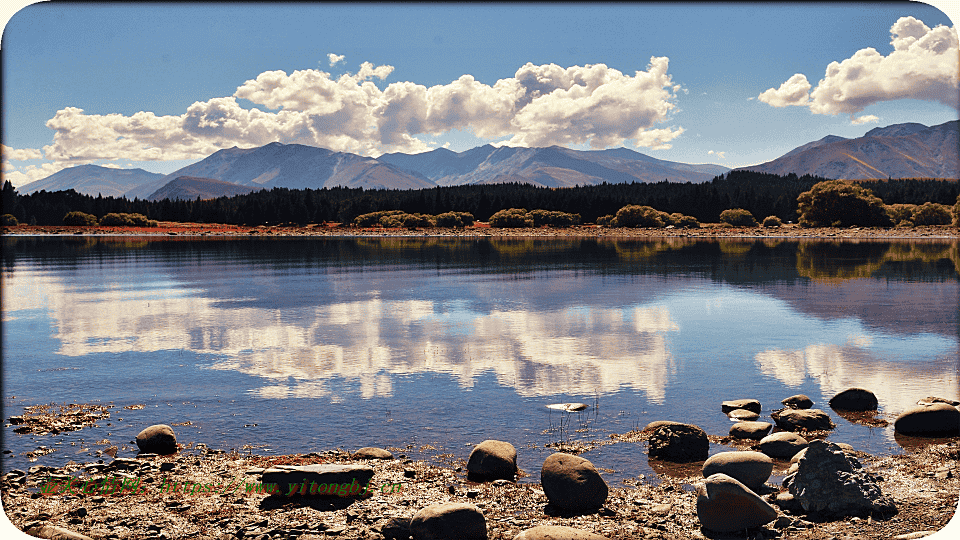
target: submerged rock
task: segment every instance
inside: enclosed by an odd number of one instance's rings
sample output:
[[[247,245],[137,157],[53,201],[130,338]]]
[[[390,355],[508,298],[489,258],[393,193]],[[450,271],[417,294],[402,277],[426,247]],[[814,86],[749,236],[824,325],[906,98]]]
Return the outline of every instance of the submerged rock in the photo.
[[[774,411],[771,415],[779,428],[788,431],[807,430],[812,431],[833,429],[835,425],[827,414],[823,411],[819,409],[786,409],[779,411]]]
[[[813,401],[807,396],[803,394],[799,394],[797,395],[791,396],[781,401],[782,404],[786,407],[796,409],[810,409],[813,405]]]
[[[861,388],[850,388],[832,397],[829,403],[831,408],[840,411],[868,411],[877,410],[878,406],[878,400],[874,393],[868,390]]]
[[[648,441],[648,455],[652,458],[681,463],[700,461],[708,459],[709,443],[705,432],[697,426],[686,424],[662,425],[652,433]]]
[[[722,401],[721,406],[722,412],[728,414],[732,411],[738,409],[744,409],[752,411],[759,414],[761,411],[761,405],[759,401],[755,399],[740,399],[736,400]]]

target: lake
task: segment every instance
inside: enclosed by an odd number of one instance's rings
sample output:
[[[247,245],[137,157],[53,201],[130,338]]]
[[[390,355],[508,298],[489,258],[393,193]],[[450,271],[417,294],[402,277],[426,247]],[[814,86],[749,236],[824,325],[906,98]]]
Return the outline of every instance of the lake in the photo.
[[[785,397],[804,392],[838,424],[829,438],[878,455],[902,451],[891,427],[870,427],[841,419],[826,402],[851,385],[871,389],[880,401],[880,416],[889,420],[924,396],[960,397],[960,296],[957,240],[880,241],[538,238],[467,239],[427,237],[201,238],[165,237],[3,237],[3,418],[22,413],[24,405],[98,402],[113,405],[110,418],[93,428],[47,436],[3,434],[4,469],[96,459],[95,450],[119,444],[121,456],[134,456],[133,438],[144,427],[157,423],[173,424],[180,442],[279,454],[368,446],[401,447],[411,458],[445,453],[465,458],[474,444],[490,437],[514,443],[527,481],[538,480],[541,463],[557,442],[604,440],[662,418],[698,424],[712,435],[726,435],[732,422],[720,410],[721,400],[759,398],[765,421]],[[582,455],[607,472],[608,481],[644,475],[656,482],[642,443],[597,446]],[[582,402],[591,406],[584,413],[568,415],[545,407],[557,402]],[[23,454],[42,445],[55,450],[31,464]],[[714,443],[710,453],[731,449]]]

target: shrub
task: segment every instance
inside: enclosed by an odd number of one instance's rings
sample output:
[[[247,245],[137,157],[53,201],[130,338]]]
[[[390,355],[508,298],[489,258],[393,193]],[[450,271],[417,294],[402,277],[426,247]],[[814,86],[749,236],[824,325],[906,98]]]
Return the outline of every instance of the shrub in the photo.
[[[954,207],[953,211],[955,223],[960,228],[960,195],[958,195],[957,201]]]
[[[3,226],[15,226],[19,224],[19,223],[15,216],[11,214],[3,214],[0,218]]]
[[[756,226],[757,222],[751,212],[741,208],[735,208],[733,209],[728,209],[721,212],[720,217],[721,222],[729,224],[733,226]]]
[[[913,225],[912,219],[917,206],[912,204],[895,204],[891,205],[885,205],[885,212],[893,224],[899,226],[904,222],[910,222],[909,227]]]
[[[782,226],[782,221],[778,216],[773,215],[765,217],[762,223],[763,227],[768,228],[776,228]]]
[[[580,224],[581,215],[556,211],[551,211],[540,209],[532,210],[528,215],[533,219],[533,224],[537,227],[545,225],[560,227],[567,227]]]
[[[922,205],[918,206],[914,212],[912,221],[917,225],[949,225],[952,221],[952,216],[950,210],[947,206],[937,203],[927,202]]]
[[[490,226],[500,228],[512,228],[533,227],[533,220],[525,209],[512,208],[501,210],[492,215],[489,221]]]
[[[136,213],[108,213],[100,220],[100,224],[106,226],[157,227],[157,221],[153,220],[149,220],[146,216]]]
[[[67,212],[63,218],[63,224],[73,226],[92,226],[97,225],[98,221],[95,215],[77,211]]]
[[[609,214],[597,218],[597,225],[605,227],[609,227],[614,225],[614,216]]]
[[[474,217],[472,214],[465,212],[446,212],[436,216],[436,227],[446,227],[461,228],[472,225],[474,221]]]
[[[801,194],[798,198],[800,225],[805,227],[840,226],[886,226],[892,223],[885,210],[882,200],[875,196],[872,191],[854,183],[841,180],[830,180],[817,183],[808,191]]]
[[[700,224],[695,217],[676,213],[671,214],[661,213],[661,218],[664,222],[677,228],[699,228]]]
[[[435,224],[435,219],[433,216],[426,214],[404,214],[400,216],[401,226],[407,229],[413,229],[425,227],[433,227]]]
[[[613,220],[615,225],[619,227],[664,227],[665,223],[661,216],[663,213],[649,206],[633,205],[628,205],[618,210]]]
[[[357,216],[354,220],[354,224],[360,227],[373,227],[381,224],[381,219],[385,216],[390,216],[404,214],[405,212],[398,210],[390,210],[388,211],[381,211],[364,214]]]

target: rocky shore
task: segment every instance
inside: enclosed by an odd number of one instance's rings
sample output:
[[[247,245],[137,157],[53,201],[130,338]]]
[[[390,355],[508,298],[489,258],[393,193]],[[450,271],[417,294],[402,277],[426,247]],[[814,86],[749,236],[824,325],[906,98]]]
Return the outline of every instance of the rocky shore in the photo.
[[[170,426],[151,426],[137,435],[137,457],[117,457],[117,447],[107,448],[96,461],[9,471],[0,480],[4,510],[16,527],[44,538],[275,540],[472,538],[533,540],[549,538],[670,539],[734,538],[861,539],[918,538],[944,528],[956,513],[960,490],[960,447],[956,433],[960,412],[950,399],[927,398],[897,418],[897,433],[902,428],[916,435],[901,455],[871,456],[846,445],[826,442],[832,423],[829,413],[806,407],[802,396],[792,396],[773,416],[777,429],[732,429],[729,436],[706,435],[698,427],[671,421],[656,421],[643,428],[583,445],[641,442],[649,454],[658,454],[657,482],[642,477],[607,486],[601,471],[570,447],[545,459],[539,483],[525,482],[528,473],[516,469],[516,449],[506,441],[483,441],[466,459],[445,453],[417,460],[406,457],[416,448],[336,449],[278,456],[212,449],[201,443],[178,443]],[[831,401],[831,412],[866,420],[876,414],[860,398],[870,392],[855,388],[838,395],[853,401]],[[750,418],[760,403],[744,398],[722,403],[723,411],[735,419]],[[171,450],[170,443],[177,451],[163,456],[153,449]],[[739,424],[765,424],[755,419],[744,419]],[[723,450],[707,458],[707,447]],[[840,479],[835,488],[820,487]],[[22,415],[16,425],[29,425]],[[39,424],[56,424],[53,417]]]
[[[852,227],[848,228],[803,228],[793,223],[774,228],[754,227],[734,227],[718,224],[704,224],[699,228],[611,228],[588,225],[560,228],[547,227],[535,228],[492,228],[482,223],[462,229],[442,228],[425,228],[413,230],[399,229],[342,227],[337,224],[255,226],[246,226],[194,223],[160,222],[157,227],[51,226],[38,226],[22,225],[0,228],[0,233],[10,235],[151,235],[184,236],[360,236],[378,237],[383,236],[419,237],[424,236],[451,237],[588,237],[611,238],[808,238],[851,239],[924,239],[928,238],[955,239],[960,238],[960,229],[949,225],[888,228]]]

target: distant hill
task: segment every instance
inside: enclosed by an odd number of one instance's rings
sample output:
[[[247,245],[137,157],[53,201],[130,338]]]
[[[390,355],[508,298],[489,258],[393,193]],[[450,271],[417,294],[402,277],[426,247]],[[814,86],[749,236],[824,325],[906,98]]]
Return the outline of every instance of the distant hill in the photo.
[[[381,155],[378,159],[421,176],[441,186],[517,182],[549,187],[569,187],[577,185],[593,185],[603,183],[656,182],[662,181],[699,183],[709,181],[731,169],[717,165],[691,165],[660,160],[625,148],[596,151],[579,151],[556,146],[542,148],[497,147],[486,145],[458,153],[443,148],[419,154],[394,153]]]
[[[151,201],[158,201],[166,199],[175,200],[194,200],[198,198],[202,200],[233,196],[248,193],[262,189],[258,187],[242,186],[216,179],[180,176],[165,185],[146,198]]]
[[[182,176],[216,179],[234,184],[259,188],[281,187],[295,189],[332,187],[336,186],[397,189],[412,189],[434,187],[433,183],[372,158],[297,144],[271,143],[261,147],[245,149],[235,147],[218,151],[197,163],[184,167],[149,184],[138,187],[127,192],[127,198],[146,198],[171,181]]]
[[[17,191],[22,194],[29,194],[43,190],[50,192],[73,189],[80,193],[93,196],[102,195],[106,197],[121,197],[129,190],[143,184],[151,182],[163,177],[162,174],[149,172],[142,169],[125,169],[111,168],[94,165],[83,165],[64,169],[47,177],[19,187]]]
[[[952,121],[931,127],[916,123],[898,124],[869,130],[863,137],[848,139],[832,135],[797,148],[773,161],[740,169],[783,175],[794,173],[798,175],[809,174],[833,179],[906,178],[960,178],[960,143],[958,139],[958,121]]]

